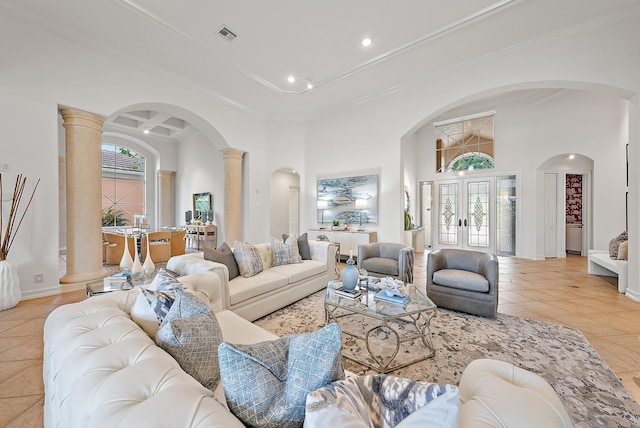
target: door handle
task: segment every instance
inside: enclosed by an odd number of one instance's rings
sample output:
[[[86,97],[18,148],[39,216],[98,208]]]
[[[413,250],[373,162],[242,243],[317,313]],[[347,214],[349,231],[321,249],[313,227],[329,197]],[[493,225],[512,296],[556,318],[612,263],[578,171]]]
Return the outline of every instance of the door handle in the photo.
[[[467,227],[467,219],[465,219],[464,222],[464,227]]]
[[[462,225],[462,221],[460,218],[458,223],[459,227],[463,226]]]

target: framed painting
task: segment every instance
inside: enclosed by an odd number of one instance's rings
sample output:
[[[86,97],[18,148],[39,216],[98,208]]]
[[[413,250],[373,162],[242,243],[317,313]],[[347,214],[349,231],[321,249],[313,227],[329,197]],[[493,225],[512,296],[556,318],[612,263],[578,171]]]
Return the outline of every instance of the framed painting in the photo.
[[[378,174],[335,178],[317,179],[317,201],[326,201],[327,208],[323,210],[323,221],[328,222],[337,221],[350,224],[360,223],[364,224],[368,223],[377,224],[378,220]]]

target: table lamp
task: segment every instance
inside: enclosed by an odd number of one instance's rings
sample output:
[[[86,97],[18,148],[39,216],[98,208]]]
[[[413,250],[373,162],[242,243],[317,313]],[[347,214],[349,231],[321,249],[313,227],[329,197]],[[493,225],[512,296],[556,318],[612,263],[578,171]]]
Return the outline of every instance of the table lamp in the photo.
[[[324,226],[324,220],[323,216],[324,214],[324,210],[328,208],[328,201],[326,200],[318,200],[317,203],[317,209],[321,210],[321,225],[320,229],[326,229]]]
[[[365,199],[356,199],[355,202],[355,208],[360,210],[359,215],[360,218],[358,231],[364,231],[363,227],[362,226],[362,214],[363,210],[367,207],[367,202],[369,202]]]

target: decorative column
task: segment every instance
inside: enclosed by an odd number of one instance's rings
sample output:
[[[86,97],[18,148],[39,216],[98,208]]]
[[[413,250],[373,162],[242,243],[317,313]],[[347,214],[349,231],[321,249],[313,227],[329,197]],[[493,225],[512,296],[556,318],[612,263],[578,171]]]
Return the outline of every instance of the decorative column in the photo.
[[[158,187],[157,194],[157,204],[158,208],[157,221],[157,227],[166,227],[177,226],[174,218],[175,214],[174,197],[174,171],[166,170],[157,170],[157,183]]]
[[[65,130],[66,146],[66,208],[67,249],[66,274],[60,278],[60,282],[65,283],[82,282],[107,276],[107,272],[102,269],[101,194],[102,196],[101,155],[102,131],[104,119],[98,115],[73,109],[62,109],[61,113]]]
[[[232,245],[235,240],[241,240],[242,192],[242,163],[244,152],[237,149],[228,148],[222,150],[223,154],[225,171],[225,189],[224,198],[225,202],[224,211],[224,240]]]

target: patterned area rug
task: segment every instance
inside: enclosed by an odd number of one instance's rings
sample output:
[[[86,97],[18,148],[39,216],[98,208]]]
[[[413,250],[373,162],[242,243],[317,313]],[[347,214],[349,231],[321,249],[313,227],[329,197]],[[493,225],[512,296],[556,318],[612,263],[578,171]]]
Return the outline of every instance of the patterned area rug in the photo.
[[[458,384],[464,368],[474,359],[487,358],[505,361],[539,374],[549,382],[561,398],[576,427],[634,427],[640,425],[640,406],[623,387],[621,383],[581,333],[577,329],[501,314],[494,320],[441,309],[437,309],[431,323],[431,334],[436,353],[435,357],[392,372],[393,375],[411,379],[441,383]],[[287,307],[255,321],[257,325],[280,336],[317,331],[324,323],[323,305],[324,291],[320,291]],[[343,340],[345,351],[356,352],[359,356],[367,352],[361,341]],[[345,358],[345,368],[358,374],[371,374],[375,372]],[[407,349],[402,349],[399,355],[425,351],[416,344],[410,345]]]

